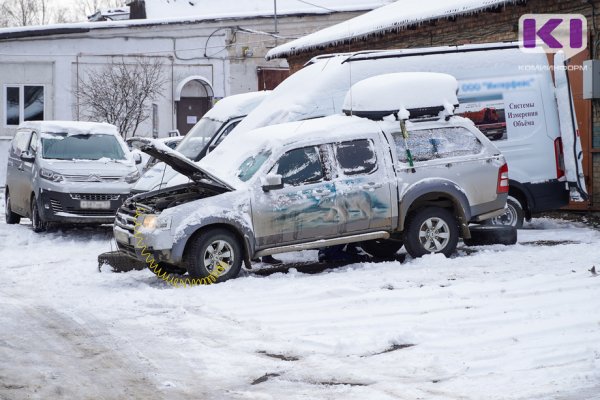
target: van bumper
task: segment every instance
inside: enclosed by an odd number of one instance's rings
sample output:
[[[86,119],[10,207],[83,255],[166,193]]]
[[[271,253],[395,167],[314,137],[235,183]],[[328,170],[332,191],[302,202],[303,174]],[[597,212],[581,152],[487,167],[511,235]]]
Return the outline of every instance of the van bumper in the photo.
[[[92,193],[68,193],[46,190],[40,190],[38,198],[38,206],[41,216],[45,221],[50,222],[82,224],[112,224],[117,210],[129,195],[129,193],[108,193],[104,194]],[[96,207],[101,204],[102,208]],[[91,204],[93,208],[89,208]]]
[[[555,180],[541,183],[526,183],[522,184],[524,190],[527,191],[526,195],[529,201],[529,211],[531,214],[535,214],[559,209],[569,204],[569,192],[566,183]]]

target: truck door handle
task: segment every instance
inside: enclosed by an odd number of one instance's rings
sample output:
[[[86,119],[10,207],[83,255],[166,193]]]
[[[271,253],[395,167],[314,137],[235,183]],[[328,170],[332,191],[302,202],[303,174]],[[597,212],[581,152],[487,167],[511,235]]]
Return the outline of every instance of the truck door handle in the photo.
[[[377,189],[383,187],[383,184],[380,183],[370,182],[360,186],[361,189],[366,190]]]
[[[318,195],[322,196],[323,195],[327,195],[331,194],[331,191],[327,189],[314,189],[312,192],[313,195]]]

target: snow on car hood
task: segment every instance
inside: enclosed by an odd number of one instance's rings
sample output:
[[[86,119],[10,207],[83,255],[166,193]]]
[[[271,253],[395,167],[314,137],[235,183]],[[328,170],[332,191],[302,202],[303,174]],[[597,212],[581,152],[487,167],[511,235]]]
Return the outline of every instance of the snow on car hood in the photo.
[[[131,140],[132,145],[144,152],[171,166],[174,170],[196,182],[204,182],[222,187],[228,190],[234,190],[234,187],[229,183],[204,170],[200,166],[181,154],[165,145],[164,143],[150,138],[136,138]]]

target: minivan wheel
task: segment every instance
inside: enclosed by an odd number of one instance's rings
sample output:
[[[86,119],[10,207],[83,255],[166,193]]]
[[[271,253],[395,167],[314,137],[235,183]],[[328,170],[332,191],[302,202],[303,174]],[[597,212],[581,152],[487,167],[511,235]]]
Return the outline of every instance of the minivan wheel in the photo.
[[[47,224],[42,218],[39,213],[38,204],[37,206],[37,201],[34,196],[32,199],[31,214],[31,219],[32,223],[33,231],[37,233],[45,231],[47,228]]]
[[[206,278],[207,283],[222,282],[236,277],[240,271],[243,259],[242,252],[242,248],[236,236],[231,232],[225,229],[216,228],[208,230],[193,238],[187,256],[187,265],[189,275],[193,278],[199,279]]]
[[[522,228],[524,219],[524,213],[523,208],[520,202],[515,197],[509,196],[507,200],[507,204],[506,208],[505,213],[501,215],[494,218],[490,219],[491,225],[503,225],[510,226],[514,227],[518,229]]]
[[[9,191],[7,189],[5,196],[5,219],[7,224],[18,224],[20,221],[21,217],[17,214],[11,211],[11,200]]]
[[[428,207],[417,210],[410,216],[404,230],[404,244],[407,252],[414,258],[433,253],[440,253],[448,257],[455,251],[457,245],[459,233],[456,220],[451,212],[443,208],[437,207]]]
[[[374,257],[379,258],[393,258],[403,245],[401,241],[378,239],[374,240],[371,240],[358,243],[362,249]]]

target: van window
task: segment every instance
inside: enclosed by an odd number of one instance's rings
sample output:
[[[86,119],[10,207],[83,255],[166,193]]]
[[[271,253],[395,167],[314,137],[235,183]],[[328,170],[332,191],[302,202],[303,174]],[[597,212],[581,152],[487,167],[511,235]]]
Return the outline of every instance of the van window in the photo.
[[[336,158],[343,174],[349,176],[349,175],[368,174],[374,172],[377,168],[377,160],[372,140],[363,139],[339,143],[334,146]]]
[[[31,131],[25,130],[18,130],[13,140],[12,145],[12,151],[18,156],[27,149],[30,139]]]
[[[463,127],[447,127],[440,128],[417,130],[410,131],[406,144],[409,148],[414,161],[425,161],[435,159],[440,159],[475,154],[479,154],[483,148],[482,144],[473,133]],[[394,139],[399,160],[404,163],[408,161],[406,150],[405,142],[400,131],[392,134]]]
[[[119,142],[115,136],[104,134],[82,135],[67,135],[67,133],[44,133],[42,140],[42,158],[47,159],[72,160],[98,160],[104,158],[114,160],[126,160],[125,154]]]
[[[273,168],[276,173],[282,175],[282,183],[290,185],[298,185],[311,183],[321,181],[324,176],[323,168],[318,147],[306,147],[289,151],[282,156]]]
[[[35,131],[34,133],[33,131],[31,141],[30,139],[29,149],[33,154],[37,154],[38,144],[38,135]]]

